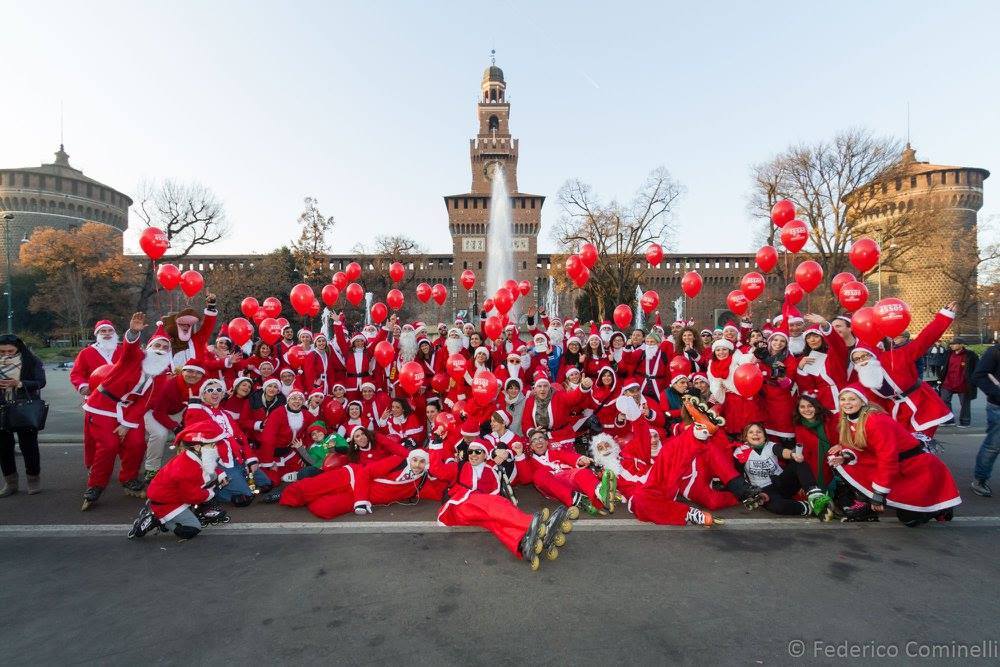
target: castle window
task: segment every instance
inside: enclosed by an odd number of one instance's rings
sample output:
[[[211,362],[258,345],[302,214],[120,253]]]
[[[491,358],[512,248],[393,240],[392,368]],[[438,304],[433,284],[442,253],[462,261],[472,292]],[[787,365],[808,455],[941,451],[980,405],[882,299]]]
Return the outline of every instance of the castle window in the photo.
[[[525,270],[527,269],[527,263],[526,261],[522,261],[522,269]]]
[[[491,115],[488,120],[488,128],[490,132],[495,132],[499,131],[499,118],[495,115]]]
[[[535,203],[535,198],[531,198],[530,202],[531,202],[530,208],[533,209],[535,209],[536,208]]]
[[[23,173],[22,176],[22,187],[29,187],[29,174],[27,173]]]
[[[468,207],[468,198],[463,198],[463,209],[467,209]]]
[[[898,276],[894,275],[889,275],[887,281],[890,286],[894,286],[898,284]]]
[[[459,205],[458,199],[456,199],[453,201],[454,205],[454,209],[458,209]]]
[[[475,209],[479,208],[478,207],[479,198],[473,198],[473,208]]]
[[[899,191],[902,187],[902,180],[900,179],[896,179],[895,182],[895,190]]]
[[[479,261],[478,264],[478,269],[482,271],[483,265],[482,261]]]
[[[74,180],[75,181],[71,181],[71,193],[75,195],[78,193],[78,182]]]
[[[914,189],[917,185],[917,180],[915,176],[911,176],[910,179],[910,187]]]
[[[463,269],[468,269],[468,263],[467,261],[463,261]]]

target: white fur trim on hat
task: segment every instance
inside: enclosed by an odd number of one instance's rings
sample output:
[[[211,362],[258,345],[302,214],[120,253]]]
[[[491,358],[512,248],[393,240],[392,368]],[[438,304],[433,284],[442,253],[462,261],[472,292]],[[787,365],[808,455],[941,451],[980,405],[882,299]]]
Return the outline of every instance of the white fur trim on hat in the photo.
[[[725,339],[720,339],[713,342],[711,348],[713,352],[719,348],[724,347],[731,351],[735,349],[733,343]]]

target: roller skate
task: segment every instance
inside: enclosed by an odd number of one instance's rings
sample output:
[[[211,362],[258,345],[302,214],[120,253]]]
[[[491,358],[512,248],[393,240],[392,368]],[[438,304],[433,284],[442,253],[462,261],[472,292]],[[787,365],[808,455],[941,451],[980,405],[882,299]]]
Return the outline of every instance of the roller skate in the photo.
[[[143,484],[147,486],[152,481],[156,474],[157,474],[158,470],[145,470],[143,474],[142,480]]]
[[[215,503],[209,503],[196,507],[194,511],[200,522],[203,527],[228,523],[232,520],[222,507]]]
[[[615,505],[617,494],[617,477],[614,471],[605,468],[596,492],[597,496],[609,513],[614,513]]]
[[[813,488],[807,494],[807,500],[811,513],[824,522],[829,522],[833,517],[832,500],[828,495],[817,488]]]
[[[950,508],[945,510],[940,513],[935,517],[936,521],[941,522],[949,522],[953,520],[954,514],[953,509]]]
[[[92,505],[97,502],[103,490],[103,487],[89,487],[83,495],[83,503],[81,507],[81,511],[88,511]]]
[[[856,499],[851,505],[843,508],[843,513],[842,522],[875,522],[879,521],[878,514],[873,510],[868,503]]]
[[[744,493],[741,498],[741,502],[744,508],[751,511],[759,508],[767,503],[767,498],[760,488],[754,485],[748,485]]]
[[[600,512],[590,501],[588,497],[582,493],[576,492],[573,498],[573,505],[577,510],[578,515],[581,510],[592,516],[598,516]]]
[[[558,548],[563,547],[566,543],[566,534],[572,531],[573,525],[573,520],[569,518],[569,512],[570,508],[565,506],[559,506],[553,512],[546,525],[546,530],[543,545],[546,556],[550,560],[555,560],[558,556]]]
[[[720,525],[724,523],[721,519],[714,518],[711,513],[692,507],[688,510],[685,520],[686,524],[691,525],[699,525],[709,527],[716,525]]]
[[[140,510],[138,516],[135,520],[128,534],[128,539],[141,538],[146,534],[158,528],[163,532],[167,530],[155,516],[152,512],[148,501]]]
[[[143,482],[142,482],[137,478],[127,481],[121,485],[126,495],[138,498],[146,498],[146,494]]]
[[[540,567],[540,563],[539,554],[544,550],[543,540],[546,530],[546,522],[549,517],[549,512],[546,507],[532,515],[532,519],[528,529],[521,541],[520,550],[522,557],[529,565],[532,571],[537,571]]]

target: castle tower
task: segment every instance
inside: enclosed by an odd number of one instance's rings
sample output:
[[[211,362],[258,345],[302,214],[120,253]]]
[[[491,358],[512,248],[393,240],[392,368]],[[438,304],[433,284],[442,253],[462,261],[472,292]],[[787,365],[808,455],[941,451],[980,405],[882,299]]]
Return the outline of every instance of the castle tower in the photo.
[[[889,171],[887,176],[861,189],[869,198],[858,227],[858,236],[867,235],[879,241],[884,250],[891,246],[893,223],[918,226],[920,240],[916,243],[910,238],[894,267],[883,266],[880,280],[876,271],[866,279],[873,303],[878,298],[879,282],[883,297],[894,296],[908,302],[912,315],[911,332],[915,335],[943,305],[953,300],[959,301],[960,316],[953,329],[955,334],[978,335],[980,329],[977,302],[977,214],[983,203],[983,183],[990,173],[980,168],[938,165],[916,160],[916,152],[908,143],[896,168]],[[861,195],[856,191],[847,196],[847,200]]]
[[[513,230],[515,280],[528,280],[536,289],[528,298],[533,303],[538,297],[537,240],[544,197],[520,192],[517,181],[519,142],[511,136],[509,125],[510,108],[503,71],[493,62],[483,72],[477,109],[478,129],[476,137],[470,140],[471,187],[469,192],[444,197],[453,244],[453,279],[450,290],[455,311],[470,310],[470,303],[481,303],[489,295],[483,294],[487,251],[487,235],[491,201],[491,179],[498,164],[503,167],[513,215]],[[466,294],[458,279],[466,268],[476,272],[477,283],[473,294]]]

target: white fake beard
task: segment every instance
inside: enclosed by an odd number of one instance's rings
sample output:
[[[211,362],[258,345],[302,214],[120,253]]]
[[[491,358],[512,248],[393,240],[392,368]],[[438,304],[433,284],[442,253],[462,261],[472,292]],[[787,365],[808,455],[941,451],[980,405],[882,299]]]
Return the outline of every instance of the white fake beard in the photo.
[[[206,479],[215,475],[217,464],[219,457],[216,445],[202,445],[200,455],[202,468]]]
[[[615,362],[620,362],[623,356],[624,348],[618,348],[612,351],[612,357]]]
[[[619,474],[622,472],[622,466],[616,452],[612,451],[605,454],[594,454],[592,458],[595,464],[602,469],[607,469]]]
[[[144,354],[142,365],[142,370],[144,374],[151,376],[156,376],[164,372],[169,366],[171,362],[171,357],[167,352],[163,352],[147,349]]]
[[[452,338],[448,337],[450,338],[446,338],[445,346],[449,353],[450,354],[455,354],[459,352],[463,347],[461,338]]]
[[[116,332],[111,338],[106,340],[102,338],[98,338],[95,342],[95,346],[103,355],[107,356],[113,353],[119,344],[119,338]]]
[[[399,340],[400,342],[400,350],[399,357],[401,361],[405,363],[411,361],[415,358],[417,350],[416,331],[401,331]]]
[[[644,351],[646,360],[652,360],[655,356],[659,349],[658,346],[652,345],[644,345]]]
[[[613,332],[611,331],[601,331],[599,335],[604,344],[609,346],[611,337]]]
[[[508,362],[507,367],[508,373],[510,377],[519,377],[519,374],[521,366],[519,363],[512,364]]]
[[[535,351],[540,354],[544,354],[544,353],[548,352],[548,346],[546,342],[535,343]]]
[[[794,337],[790,337],[788,343],[788,348],[792,355],[799,355],[805,350],[806,344],[804,335]]]
[[[871,359],[862,366],[858,365],[855,366],[860,381],[863,386],[872,389],[881,389],[884,379],[884,371],[880,362],[876,359]]]
[[[366,327],[362,332],[366,339],[370,341],[374,339],[378,334],[377,329],[371,328]]]
[[[553,345],[560,346],[564,339],[564,333],[561,327],[550,326],[547,331],[548,336]]]

